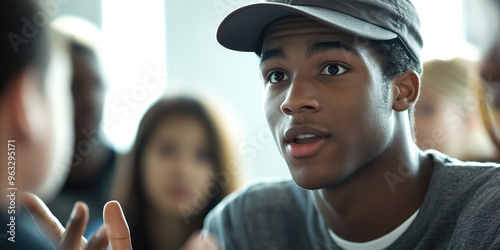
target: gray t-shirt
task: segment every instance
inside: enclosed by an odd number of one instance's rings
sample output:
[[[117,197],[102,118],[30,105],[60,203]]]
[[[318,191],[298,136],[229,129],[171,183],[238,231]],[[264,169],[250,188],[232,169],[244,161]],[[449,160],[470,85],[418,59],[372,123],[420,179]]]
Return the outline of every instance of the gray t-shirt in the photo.
[[[427,194],[416,218],[409,227],[388,249],[500,249],[500,168],[495,164],[486,164],[463,162],[448,157],[435,151],[430,150],[425,153],[433,159],[434,168]],[[300,188],[291,179],[271,181],[260,181],[244,188],[229,196],[210,212],[205,221],[205,229],[217,237],[223,249],[235,249],[239,250],[254,249],[280,249],[293,250],[340,249],[330,237],[326,224],[315,208],[312,198],[312,192]]]

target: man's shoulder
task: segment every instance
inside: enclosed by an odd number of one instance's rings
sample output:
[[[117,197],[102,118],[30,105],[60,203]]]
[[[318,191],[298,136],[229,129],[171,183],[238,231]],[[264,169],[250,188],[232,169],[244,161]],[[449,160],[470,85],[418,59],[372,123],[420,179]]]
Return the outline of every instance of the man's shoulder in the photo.
[[[251,182],[228,196],[213,209],[207,216],[205,220],[206,227],[210,224],[222,224],[226,225],[231,224],[237,225],[267,221],[278,220],[281,218],[290,218],[291,215],[304,214],[312,204],[312,200],[310,196],[309,192],[297,186],[291,178],[273,178],[271,179],[261,179]]]
[[[500,165],[492,162],[467,162],[458,160],[447,156],[436,151],[431,151],[428,153],[434,160],[435,169],[433,175],[433,179],[442,183],[441,188],[451,187],[457,192],[457,188],[461,190],[466,189],[469,191],[483,187],[494,188],[500,188]]]
[[[434,162],[433,174],[426,197],[420,211],[418,222],[411,231],[426,234],[431,238],[440,238],[439,243],[436,239],[425,244],[443,244],[443,246],[463,248],[471,247],[481,249],[486,248],[499,237],[500,217],[500,211],[500,166],[495,163],[464,162],[434,151],[427,151],[428,156],[432,157]]]
[[[491,212],[498,211],[500,200],[500,164],[489,162],[484,163],[474,162],[466,162],[455,159],[442,154],[433,153],[435,163],[435,167],[429,190],[443,205],[447,205],[461,211],[461,213],[471,215],[467,213],[468,209],[472,213],[478,216],[484,215],[489,216]],[[495,208],[493,211],[489,208]]]
[[[253,181],[241,189],[230,195],[215,207],[207,216],[205,220],[204,229],[216,236],[224,249],[310,249],[310,246],[314,246],[317,237],[329,243],[328,233],[324,224],[318,223],[320,220],[313,204],[311,192],[298,187],[289,177],[285,179],[270,179]]]
[[[498,204],[500,204],[500,165],[496,163],[486,162],[487,163],[471,162],[465,162],[439,154],[434,154],[435,167],[429,190],[438,199],[445,205],[449,205],[455,208],[470,217],[472,213],[478,216],[490,216],[492,212],[500,212]],[[442,161],[442,165],[438,164]]]

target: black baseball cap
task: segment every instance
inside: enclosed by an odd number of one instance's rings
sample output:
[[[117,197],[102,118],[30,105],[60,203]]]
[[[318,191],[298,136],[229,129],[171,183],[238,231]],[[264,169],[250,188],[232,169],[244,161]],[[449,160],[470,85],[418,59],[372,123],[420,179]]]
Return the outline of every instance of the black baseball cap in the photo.
[[[410,0],[267,0],[262,2],[246,5],[235,10],[226,16],[220,24],[217,31],[217,39],[220,44],[229,49],[238,51],[259,52],[262,41],[262,35],[268,25],[277,20],[289,16],[300,15],[325,24],[329,26],[343,30],[351,34],[372,40],[386,40],[399,39],[412,58],[420,63],[420,52],[424,43],[420,33],[420,22],[417,11]]]

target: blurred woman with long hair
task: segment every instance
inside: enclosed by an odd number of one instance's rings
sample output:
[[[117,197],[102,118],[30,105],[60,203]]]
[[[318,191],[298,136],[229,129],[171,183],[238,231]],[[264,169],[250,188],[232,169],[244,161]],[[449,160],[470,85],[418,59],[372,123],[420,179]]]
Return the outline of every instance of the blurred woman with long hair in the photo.
[[[179,249],[191,234],[202,227],[204,217],[223,198],[237,188],[237,175],[239,164],[235,160],[226,131],[220,126],[222,121],[207,105],[196,99],[185,97],[161,99],[149,109],[141,120],[134,144],[127,160],[130,168],[116,182],[117,199],[123,204],[125,215],[129,222],[133,247],[137,249]]]

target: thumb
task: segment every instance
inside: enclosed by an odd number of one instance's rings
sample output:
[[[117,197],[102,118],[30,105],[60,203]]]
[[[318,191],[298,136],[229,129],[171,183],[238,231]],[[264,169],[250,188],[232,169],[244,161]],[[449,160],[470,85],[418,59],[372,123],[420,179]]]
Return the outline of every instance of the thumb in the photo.
[[[108,225],[107,230],[108,239],[112,249],[117,250],[128,250],[132,249],[130,238],[130,234],[128,226],[124,215],[120,205],[117,201],[109,201],[104,207],[103,217],[105,225]]]

